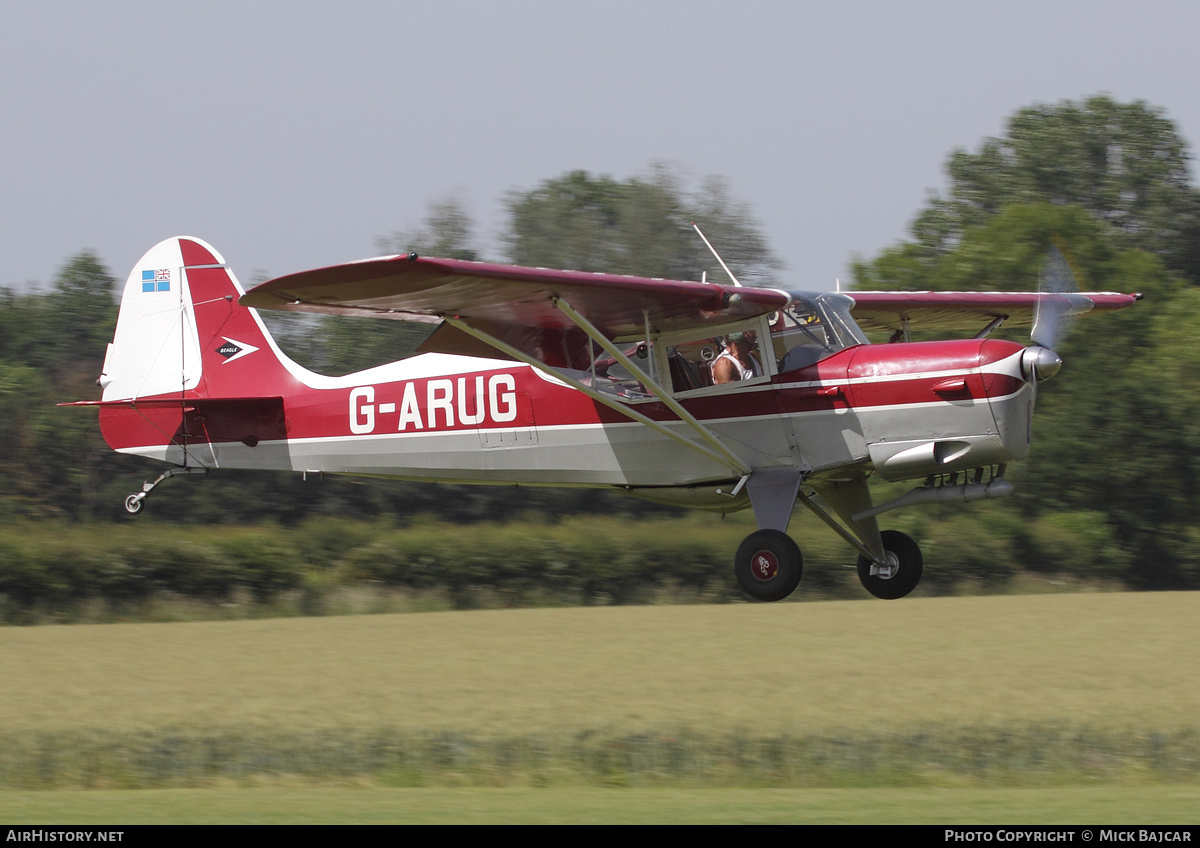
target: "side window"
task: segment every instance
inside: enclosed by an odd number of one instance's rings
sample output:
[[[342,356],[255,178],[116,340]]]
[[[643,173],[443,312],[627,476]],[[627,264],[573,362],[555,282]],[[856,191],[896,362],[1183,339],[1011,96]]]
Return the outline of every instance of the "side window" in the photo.
[[[769,350],[764,353],[761,345],[770,338],[764,332],[768,324],[757,318],[720,335],[686,340],[670,345],[666,348],[666,359],[670,374],[670,388],[675,393],[686,392],[716,387],[735,388],[742,384],[764,380],[773,372],[774,361]]]
[[[705,338],[667,347],[667,362],[670,375],[671,389],[675,393],[713,386],[711,367],[713,361],[720,351],[720,346],[714,339]]]
[[[612,357],[600,352],[594,359],[594,380],[591,384],[598,390],[625,400],[642,400],[653,396],[636,376],[627,369],[625,365]],[[654,380],[652,348],[642,341],[621,351]]]
[[[564,375],[596,390],[624,401],[641,401],[654,397],[638,376],[631,372],[624,363],[595,345],[592,352],[591,367],[587,370],[563,368],[555,369]],[[653,380],[657,371],[653,356],[653,347],[643,342],[621,344],[622,353]]]
[[[712,379],[714,384],[720,385],[740,383],[764,376],[763,354],[760,348],[758,333],[753,330],[747,329],[730,333],[718,339],[723,347],[711,364]]]

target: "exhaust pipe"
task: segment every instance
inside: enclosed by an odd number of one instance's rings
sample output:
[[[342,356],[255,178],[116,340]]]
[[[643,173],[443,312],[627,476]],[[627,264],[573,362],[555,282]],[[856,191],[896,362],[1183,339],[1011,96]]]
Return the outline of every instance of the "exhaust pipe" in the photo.
[[[892,501],[854,514],[851,519],[856,522],[902,507],[925,503],[938,502],[966,503],[978,500],[999,498],[1010,494],[1014,489],[1014,485],[1003,479],[995,479],[987,483],[973,483],[949,486],[927,487],[919,487]]]

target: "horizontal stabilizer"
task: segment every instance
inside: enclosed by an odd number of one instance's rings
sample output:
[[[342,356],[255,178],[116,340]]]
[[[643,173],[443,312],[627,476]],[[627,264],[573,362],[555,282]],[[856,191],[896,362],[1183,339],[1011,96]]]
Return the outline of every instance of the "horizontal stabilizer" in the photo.
[[[197,444],[241,443],[252,447],[262,442],[283,442],[288,438],[283,396],[221,398],[160,396],[155,398],[106,401],[82,401],[59,406],[98,407],[101,431],[111,448],[121,451],[132,451],[183,464],[182,453],[178,459],[171,458],[169,450],[185,450]],[[145,453],[147,449],[164,449],[165,454]]]
[[[145,399],[130,399],[106,401],[88,400],[57,404],[61,407],[75,407],[142,408],[182,408],[193,410],[250,406],[279,403],[284,399],[280,396],[263,396],[259,397],[227,398],[167,398],[161,397]]]

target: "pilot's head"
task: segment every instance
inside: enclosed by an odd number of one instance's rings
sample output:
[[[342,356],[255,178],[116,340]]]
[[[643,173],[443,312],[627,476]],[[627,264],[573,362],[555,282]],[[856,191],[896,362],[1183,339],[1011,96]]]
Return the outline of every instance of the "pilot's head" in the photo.
[[[735,346],[741,350],[753,350],[756,340],[756,334],[752,331],[745,332],[738,332],[729,334],[726,338],[727,347],[733,348]]]

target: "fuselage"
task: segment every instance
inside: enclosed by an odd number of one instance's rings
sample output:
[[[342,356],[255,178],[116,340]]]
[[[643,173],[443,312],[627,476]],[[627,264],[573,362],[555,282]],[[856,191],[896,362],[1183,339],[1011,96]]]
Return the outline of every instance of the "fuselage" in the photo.
[[[311,386],[298,374],[284,374],[268,395],[206,400],[197,391],[159,396],[181,404],[156,406],[149,397],[133,408],[102,408],[102,433],[114,449],[183,465],[379,475],[421,480],[632,487],[693,486],[730,479],[730,469],[598,403],[560,381],[522,363],[439,354],[428,354]],[[682,405],[752,467],[797,466],[811,473],[872,464],[889,480],[1019,460],[1028,451],[1030,390],[1020,375],[1021,345],[990,340],[855,346],[802,369],[775,375],[770,381],[680,399]],[[629,405],[688,439],[695,436],[662,402],[652,398]],[[241,367],[254,367],[253,355]]]

